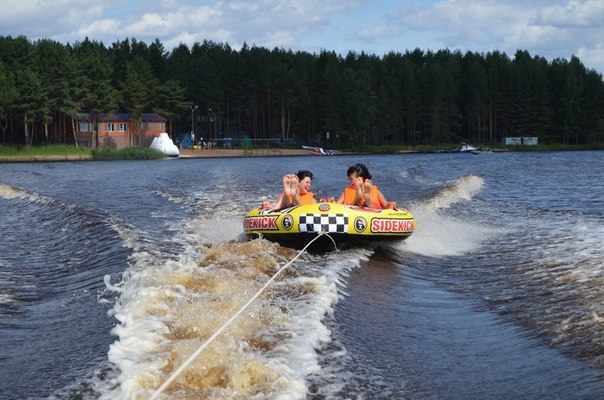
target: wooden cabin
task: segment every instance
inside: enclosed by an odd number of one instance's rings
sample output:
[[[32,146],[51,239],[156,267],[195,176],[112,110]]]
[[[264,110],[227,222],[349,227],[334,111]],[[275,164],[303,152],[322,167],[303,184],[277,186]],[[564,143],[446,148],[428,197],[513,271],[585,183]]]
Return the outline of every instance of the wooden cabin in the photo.
[[[114,149],[118,149],[135,146],[142,147],[149,147],[154,137],[156,137],[161,133],[166,131],[166,119],[160,115],[155,113],[145,113],[141,115],[136,115],[127,113],[105,114],[97,114],[87,113],[82,117],[74,119],[75,132],[74,137],[77,142],[78,146],[91,147],[100,147],[107,146]]]

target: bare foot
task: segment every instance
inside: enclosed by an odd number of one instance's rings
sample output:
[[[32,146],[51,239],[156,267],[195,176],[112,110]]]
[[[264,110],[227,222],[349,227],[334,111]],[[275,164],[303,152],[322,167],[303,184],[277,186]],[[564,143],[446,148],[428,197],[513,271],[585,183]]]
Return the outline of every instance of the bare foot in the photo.
[[[290,196],[292,195],[291,188],[292,184],[291,183],[292,179],[291,178],[291,174],[286,174],[288,175],[284,175],[283,180],[283,189],[284,193],[286,196]]]
[[[299,194],[299,179],[297,175],[293,174],[291,174],[290,177],[291,177],[290,186],[291,195],[294,196],[297,194]]]

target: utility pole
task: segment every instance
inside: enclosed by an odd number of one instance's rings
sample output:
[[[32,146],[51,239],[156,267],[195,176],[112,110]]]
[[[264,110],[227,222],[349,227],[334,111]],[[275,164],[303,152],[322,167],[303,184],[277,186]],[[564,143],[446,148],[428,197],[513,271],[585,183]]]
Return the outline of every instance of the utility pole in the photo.
[[[213,130],[214,130],[213,135],[214,140],[216,140],[216,117],[214,111],[209,107],[208,106],[208,111],[212,114]]]
[[[198,107],[198,105],[195,105],[194,108],[191,104],[190,108],[192,113],[192,124],[191,135],[191,139],[193,143],[194,146],[195,142],[195,138],[194,127],[195,126],[194,121],[194,113],[195,111]]]

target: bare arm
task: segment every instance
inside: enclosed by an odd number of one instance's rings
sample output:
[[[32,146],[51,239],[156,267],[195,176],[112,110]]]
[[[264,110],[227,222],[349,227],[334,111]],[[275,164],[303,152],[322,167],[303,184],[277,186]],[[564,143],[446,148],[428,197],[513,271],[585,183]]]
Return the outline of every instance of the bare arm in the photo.
[[[381,208],[388,208],[389,204],[385,197],[380,190],[379,192],[378,190],[378,198]]]
[[[371,193],[373,185],[372,184],[371,180],[367,179],[364,181],[363,188],[363,195],[365,202],[365,206],[369,208],[373,208],[373,203],[371,199]]]
[[[393,209],[396,208],[396,202],[392,201],[387,201],[385,197],[382,193],[382,192],[378,190],[378,197],[380,204],[383,209],[389,208]]]
[[[282,192],[280,196],[273,208],[274,209],[280,209],[286,207],[282,204],[284,204],[285,196]]]

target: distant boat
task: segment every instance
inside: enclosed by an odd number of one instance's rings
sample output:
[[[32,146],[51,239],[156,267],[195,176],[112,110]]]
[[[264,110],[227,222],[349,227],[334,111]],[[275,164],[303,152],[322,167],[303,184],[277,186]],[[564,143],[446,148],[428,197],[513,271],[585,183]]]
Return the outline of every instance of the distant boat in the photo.
[[[302,146],[303,149],[308,150],[316,154],[323,155],[333,155],[333,150],[325,150],[321,147]]]
[[[166,132],[162,132],[159,136],[154,138],[150,146],[150,148],[154,149],[168,156],[175,157],[179,157],[179,148],[175,145]]]
[[[454,150],[453,151],[453,152],[460,153],[470,153],[479,149],[471,145],[465,144],[467,143],[462,143],[462,146]]]

